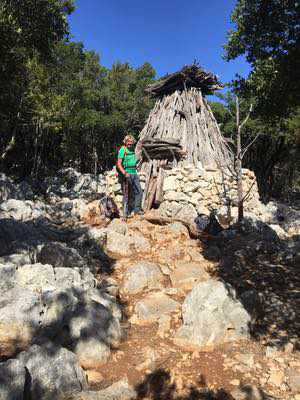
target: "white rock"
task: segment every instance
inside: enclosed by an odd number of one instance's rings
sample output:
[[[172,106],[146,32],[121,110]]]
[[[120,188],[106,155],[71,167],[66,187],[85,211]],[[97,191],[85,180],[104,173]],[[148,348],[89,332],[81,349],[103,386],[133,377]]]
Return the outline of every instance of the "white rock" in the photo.
[[[165,177],[163,185],[163,191],[175,191],[177,190],[179,186],[178,181],[176,176],[171,176],[173,175]]]
[[[149,289],[153,289],[162,287],[163,275],[158,265],[154,263],[144,261],[136,264],[129,268],[126,273],[124,277],[123,283],[121,289],[123,293],[135,294],[141,292],[145,288]]]
[[[220,281],[209,280],[196,285],[186,298],[182,306],[183,320],[183,326],[177,331],[176,340],[179,343],[189,343],[198,346],[202,346],[215,344],[244,338],[248,338],[250,317],[240,302],[236,300],[233,288],[228,288]]]
[[[163,293],[154,293],[150,294],[143,299],[138,302],[135,306],[135,314],[132,322],[140,323],[143,324],[152,323],[158,320],[162,315],[166,314],[170,314],[175,311],[180,307],[180,304],[172,299],[168,296]]]

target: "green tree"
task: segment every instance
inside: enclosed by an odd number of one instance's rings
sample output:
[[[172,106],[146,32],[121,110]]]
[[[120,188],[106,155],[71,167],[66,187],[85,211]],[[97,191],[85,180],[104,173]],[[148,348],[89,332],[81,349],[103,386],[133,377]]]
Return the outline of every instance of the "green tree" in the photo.
[[[247,60],[252,66],[252,71],[247,79],[239,78],[236,82],[237,87],[247,96],[254,96],[256,100],[256,109],[265,116],[281,115],[286,116],[291,109],[300,104],[300,2],[293,0],[238,0],[231,17],[236,29],[229,31],[227,44],[225,46],[225,58],[230,61],[241,55],[245,55]]]
[[[68,35],[68,24],[65,16],[73,11],[73,0],[64,1],[58,0],[0,0],[0,83],[1,87],[0,98],[0,127],[1,139],[0,143],[2,151],[0,156],[3,161],[16,142],[16,136],[24,122],[23,118],[26,111],[24,107],[24,99],[29,83],[28,63],[33,58],[40,58],[47,63],[51,58],[55,44]]]

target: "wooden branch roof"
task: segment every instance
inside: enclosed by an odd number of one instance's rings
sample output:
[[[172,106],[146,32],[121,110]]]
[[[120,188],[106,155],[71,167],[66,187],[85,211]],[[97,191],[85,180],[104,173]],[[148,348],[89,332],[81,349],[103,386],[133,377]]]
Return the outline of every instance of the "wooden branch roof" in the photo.
[[[213,94],[215,90],[218,90],[223,88],[222,84],[219,81],[217,76],[211,73],[204,70],[196,64],[192,64],[194,65],[185,66],[179,71],[172,74],[169,74],[163,77],[155,83],[149,85],[146,89],[147,92],[155,96],[160,97],[164,95],[170,94],[178,90],[180,91],[186,89],[192,88],[192,87],[201,89],[203,95]]]

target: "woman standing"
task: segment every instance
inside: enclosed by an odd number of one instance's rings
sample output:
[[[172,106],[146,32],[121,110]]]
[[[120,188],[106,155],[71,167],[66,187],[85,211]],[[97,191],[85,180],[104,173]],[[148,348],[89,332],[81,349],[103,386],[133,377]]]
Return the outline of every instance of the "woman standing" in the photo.
[[[132,135],[126,135],[123,141],[123,145],[120,149],[118,155],[117,167],[120,174],[119,173],[123,197],[123,208],[124,218],[129,218],[129,190],[130,188],[133,195],[133,211],[134,215],[142,214],[141,207],[142,195],[142,191],[139,178],[136,167],[137,165],[137,160],[135,155],[134,146],[136,141]]]

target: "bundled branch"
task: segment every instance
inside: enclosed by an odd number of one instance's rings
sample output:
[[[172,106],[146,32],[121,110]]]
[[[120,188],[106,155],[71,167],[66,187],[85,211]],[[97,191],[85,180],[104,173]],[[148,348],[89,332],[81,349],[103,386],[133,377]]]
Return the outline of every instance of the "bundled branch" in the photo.
[[[217,76],[211,73],[204,70],[196,64],[192,65],[184,66],[181,70],[175,73],[167,75],[163,77],[158,81],[148,86],[149,87],[145,90],[149,93],[156,96],[161,96],[173,93],[174,91],[179,90],[179,91],[186,90],[190,88],[199,88],[204,95],[209,94],[213,94],[215,90],[221,89],[223,87],[219,81]]]
[[[180,141],[176,139],[155,139],[147,138],[142,141],[141,147],[142,149],[143,158],[147,160],[152,159],[161,159],[159,160],[169,159],[174,160],[174,156],[177,160],[185,154],[180,144]]]

